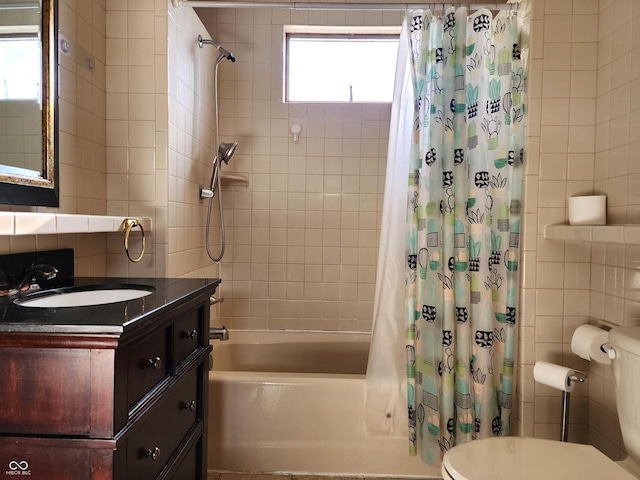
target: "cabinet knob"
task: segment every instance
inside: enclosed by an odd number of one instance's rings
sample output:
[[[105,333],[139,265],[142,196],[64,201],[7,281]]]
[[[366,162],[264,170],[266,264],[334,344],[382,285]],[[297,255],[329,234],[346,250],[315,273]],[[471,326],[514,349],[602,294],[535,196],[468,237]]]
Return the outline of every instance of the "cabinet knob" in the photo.
[[[183,331],[182,333],[182,337],[185,339],[197,340],[198,336],[198,331],[194,329],[195,330],[193,330],[189,332],[187,331]]]
[[[151,457],[150,458],[155,461],[158,460],[161,452],[160,447],[156,446],[152,449],[148,449],[146,452],[146,456],[147,458]]]
[[[155,370],[159,370],[162,366],[162,361],[160,357],[154,357],[156,358],[152,358],[148,359],[147,364],[148,367],[152,367]]]
[[[197,402],[194,400],[192,401],[185,401],[183,404],[183,408],[186,410],[195,411],[197,406]]]

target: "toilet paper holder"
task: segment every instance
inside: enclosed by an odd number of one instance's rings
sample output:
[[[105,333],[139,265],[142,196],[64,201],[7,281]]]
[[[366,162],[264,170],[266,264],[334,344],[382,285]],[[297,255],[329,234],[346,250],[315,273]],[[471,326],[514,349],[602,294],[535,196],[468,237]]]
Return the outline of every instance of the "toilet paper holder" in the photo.
[[[581,371],[575,370],[574,373],[569,376],[569,382],[572,383],[582,383],[586,382],[587,374]]]
[[[561,442],[568,442],[569,409],[570,393],[566,391],[562,391],[562,406],[561,429]],[[581,371],[575,370],[568,378],[569,385],[577,383],[585,383],[587,376],[587,374]]]
[[[608,343],[600,345],[600,349],[607,355],[610,360],[615,360],[617,356],[617,354],[614,348]]]

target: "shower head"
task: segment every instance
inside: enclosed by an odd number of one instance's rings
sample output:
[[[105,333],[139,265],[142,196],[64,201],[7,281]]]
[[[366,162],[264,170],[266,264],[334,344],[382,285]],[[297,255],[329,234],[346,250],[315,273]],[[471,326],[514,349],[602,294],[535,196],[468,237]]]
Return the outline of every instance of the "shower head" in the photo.
[[[218,158],[228,164],[236,149],[238,145],[237,142],[233,142],[225,143],[224,142],[219,145],[218,152]]]
[[[214,196],[216,185],[221,185],[215,181],[220,181],[220,176],[221,162],[228,164],[238,145],[237,142],[232,142],[226,143],[224,142],[219,145],[217,154],[214,158],[213,163],[213,168],[210,187],[210,197]],[[203,195],[201,192],[201,198],[205,198]]]
[[[220,45],[216,43],[212,40],[203,39],[200,34],[198,37],[198,44],[201,49],[205,44],[214,46],[218,50],[219,54],[219,60],[226,59],[234,63],[236,60],[232,53],[225,49]]]

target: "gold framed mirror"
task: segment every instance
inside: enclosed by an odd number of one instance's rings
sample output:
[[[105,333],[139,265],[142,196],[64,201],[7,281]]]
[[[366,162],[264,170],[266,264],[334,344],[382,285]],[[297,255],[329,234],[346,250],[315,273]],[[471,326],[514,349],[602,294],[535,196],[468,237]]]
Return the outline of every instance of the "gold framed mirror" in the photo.
[[[0,0],[0,204],[44,206],[59,206],[58,168],[58,89],[57,0]]]

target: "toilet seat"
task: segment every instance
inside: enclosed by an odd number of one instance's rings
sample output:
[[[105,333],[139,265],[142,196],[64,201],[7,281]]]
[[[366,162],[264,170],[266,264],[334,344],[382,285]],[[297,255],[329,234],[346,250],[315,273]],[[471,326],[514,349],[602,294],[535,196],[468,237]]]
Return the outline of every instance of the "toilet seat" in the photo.
[[[548,440],[517,437],[497,437],[475,441],[457,446],[445,453],[442,465],[442,474],[445,479],[460,480],[557,480],[567,480],[591,478],[605,478],[609,480],[638,480],[633,475],[592,446]]]

